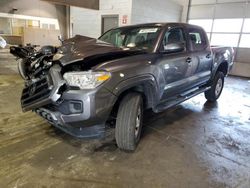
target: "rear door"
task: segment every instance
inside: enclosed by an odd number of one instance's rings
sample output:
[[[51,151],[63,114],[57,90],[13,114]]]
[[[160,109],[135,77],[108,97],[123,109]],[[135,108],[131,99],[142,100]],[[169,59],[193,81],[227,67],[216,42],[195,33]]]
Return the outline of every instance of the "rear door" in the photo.
[[[188,43],[190,51],[190,53],[192,64],[191,70],[193,77],[191,81],[193,86],[194,87],[199,86],[206,83],[210,78],[211,74],[211,71],[213,60],[212,52],[205,32],[204,31],[204,30],[198,27],[190,27],[189,26],[187,35],[188,34],[187,39],[188,37]]]

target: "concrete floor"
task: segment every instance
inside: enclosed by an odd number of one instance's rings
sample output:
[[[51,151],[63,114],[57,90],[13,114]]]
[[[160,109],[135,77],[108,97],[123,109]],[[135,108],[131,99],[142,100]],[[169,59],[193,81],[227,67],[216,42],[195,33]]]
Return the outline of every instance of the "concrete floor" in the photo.
[[[221,97],[216,104],[208,104],[202,94],[178,106],[163,113],[157,114],[147,113],[144,125],[144,133],[140,143],[135,153],[125,153],[119,150],[112,139],[102,140],[79,140],[67,135],[51,126],[39,117],[30,112],[26,113],[21,112],[19,100],[23,82],[18,75],[13,74],[13,66],[9,66],[0,77],[0,187],[22,187],[27,188],[34,187],[139,187],[204,188],[208,187],[215,188],[232,187],[237,188],[250,188],[250,82],[246,79],[231,77],[227,78],[226,87]]]

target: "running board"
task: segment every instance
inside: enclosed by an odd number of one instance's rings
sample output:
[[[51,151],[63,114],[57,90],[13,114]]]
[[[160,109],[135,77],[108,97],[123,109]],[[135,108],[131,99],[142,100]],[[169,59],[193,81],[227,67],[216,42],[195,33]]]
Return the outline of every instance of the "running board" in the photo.
[[[194,89],[196,90],[191,90],[187,92],[180,94],[179,96],[172,100],[166,101],[162,103],[161,103],[154,108],[153,110],[156,114],[157,113],[161,112],[169,108],[179,104],[193,97],[210,89],[212,87],[201,87],[203,88]]]

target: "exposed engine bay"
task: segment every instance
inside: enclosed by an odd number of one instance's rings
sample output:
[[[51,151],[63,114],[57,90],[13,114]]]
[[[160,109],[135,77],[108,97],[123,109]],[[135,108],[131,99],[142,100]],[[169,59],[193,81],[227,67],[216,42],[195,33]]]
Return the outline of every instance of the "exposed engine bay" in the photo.
[[[18,69],[21,76],[25,81],[25,87],[23,91],[21,100],[23,111],[31,110],[33,108],[25,109],[26,106],[48,97],[53,86],[51,79],[49,75],[49,69],[51,68],[52,64],[53,55],[57,52],[57,48],[52,46],[43,46],[40,50],[36,50],[36,46],[28,45],[24,47],[19,46],[18,48],[14,46],[10,47],[10,53],[17,57],[18,65]]]
[[[10,53],[17,57],[18,63],[18,69],[20,74],[24,80],[30,80],[40,76],[39,75],[45,70],[48,69],[52,66],[52,62],[53,56],[57,51],[57,48],[52,46],[45,46],[40,49],[41,50],[36,50],[37,46],[28,44],[30,45],[28,45],[24,47],[20,46],[16,47],[17,46],[11,46],[10,49]]]

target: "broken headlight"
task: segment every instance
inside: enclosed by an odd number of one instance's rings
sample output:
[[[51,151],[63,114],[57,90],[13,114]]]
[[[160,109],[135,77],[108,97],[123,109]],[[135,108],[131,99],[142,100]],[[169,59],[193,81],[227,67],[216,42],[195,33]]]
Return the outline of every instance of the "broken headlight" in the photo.
[[[63,77],[70,86],[75,86],[80,88],[81,89],[93,89],[97,87],[103,83],[111,78],[111,74],[108,72],[68,72],[63,75]]]

